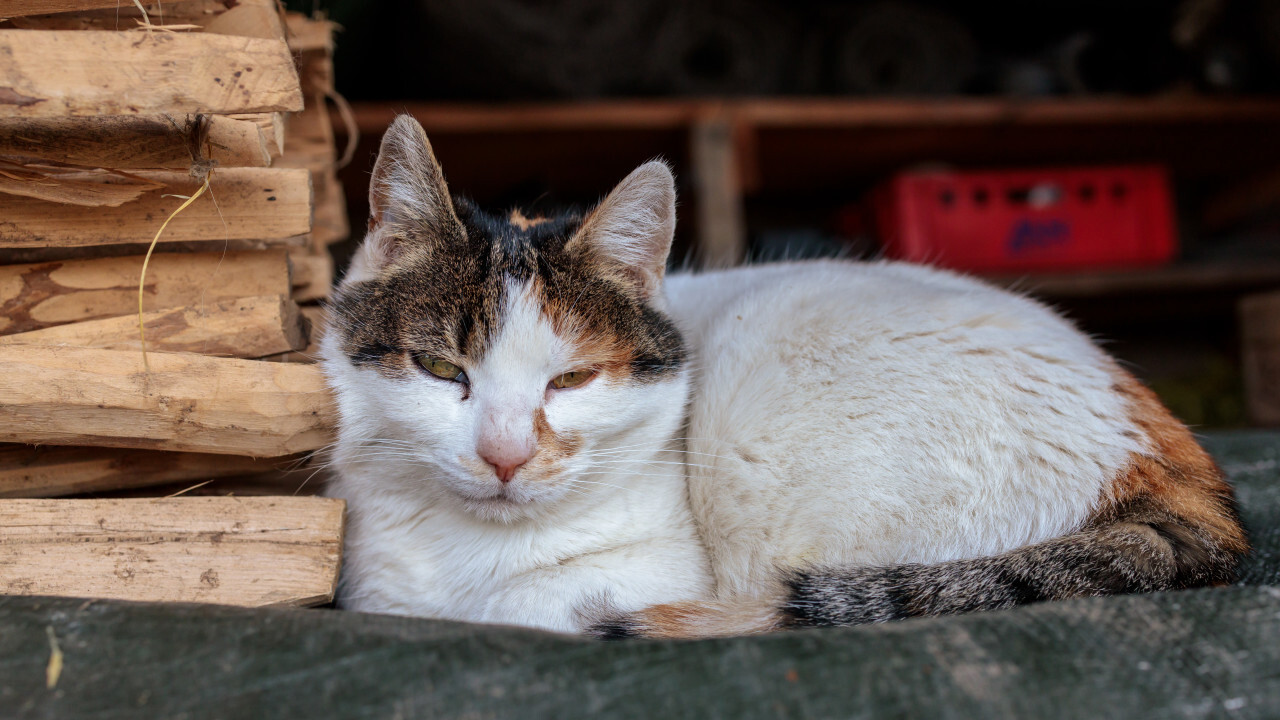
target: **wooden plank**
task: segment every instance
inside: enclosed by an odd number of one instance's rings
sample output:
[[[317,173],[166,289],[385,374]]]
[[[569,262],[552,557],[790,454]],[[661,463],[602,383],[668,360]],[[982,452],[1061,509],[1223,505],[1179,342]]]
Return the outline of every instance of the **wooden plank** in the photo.
[[[1202,291],[1260,289],[1280,283],[1280,261],[1250,261],[1240,262],[1191,263],[1141,269],[1124,269],[1075,272],[985,276],[994,284],[1043,297],[1056,298],[1093,298],[1124,294],[1184,293]]]
[[[301,305],[300,312],[308,322],[310,333],[310,344],[302,350],[267,356],[260,359],[275,362],[288,362],[314,364],[319,360],[319,342],[324,333],[327,320],[327,311],[323,305]]]
[[[143,258],[138,256],[0,266],[0,333],[17,333],[68,323],[127,314],[137,311],[137,293]],[[288,258],[283,249],[261,252],[178,254],[156,254],[150,263],[144,295],[145,307],[150,310],[186,306],[196,306],[241,297],[289,294],[291,286]]]
[[[287,12],[286,17],[287,28],[289,32],[288,41],[291,49],[296,52],[319,51],[331,54],[334,49],[333,36],[339,26],[331,21],[310,17],[300,12]]]
[[[697,256],[705,268],[724,268],[740,263],[746,258],[746,239],[745,218],[736,153],[735,131],[733,124],[721,115],[702,120],[694,125],[691,135],[691,151],[693,163],[694,197],[698,236]]]
[[[333,599],[342,549],[344,501],[329,498],[301,497],[222,498],[196,497],[163,499],[63,500],[0,500],[0,532],[6,540],[0,544],[0,593],[11,595],[45,595],[256,606],[318,605]]]
[[[65,445],[89,445],[271,457],[318,449],[329,443],[335,412],[320,370],[312,366],[210,357],[191,354],[149,353],[150,371],[144,369],[142,353],[57,346],[14,345],[0,347],[0,442]]]
[[[309,173],[303,170],[267,168],[233,168],[213,171],[210,190],[171,220],[161,239],[162,243],[202,240],[284,240],[310,232],[312,219],[312,193]],[[166,187],[143,194],[138,200],[112,208],[83,208],[0,195],[0,248],[73,247],[151,242],[163,221],[185,201],[179,196],[190,196],[201,186],[187,174],[168,171],[138,171],[139,176],[162,183]]]
[[[29,30],[0,30],[0,76],[6,84],[0,91],[0,116],[30,117],[212,112],[236,113],[302,110],[303,101],[297,73],[287,45],[281,41],[204,33],[132,32],[88,32]]]
[[[1251,422],[1262,425],[1280,425],[1280,291],[1246,296],[1238,303],[1242,345],[1242,367],[1245,390],[1246,409]]]
[[[78,11],[114,7],[124,4],[123,0],[6,0],[5,4],[0,10],[0,16],[10,17]]]
[[[0,445],[0,498],[18,498],[55,497],[76,494],[148,487],[173,483],[196,483],[211,479],[265,473],[290,467],[303,461],[301,457],[262,459],[214,454],[93,447],[34,446],[21,444]]]
[[[214,356],[252,359],[307,348],[309,334],[296,302],[284,296],[260,296],[143,313],[147,350],[159,352],[188,352]],[[115,350],[141,350],[137,314],[132,314],[123,316],[73,323],[27,332],[0,336],[0,345],[65,345]]]
[[[292,298],[300,303],[327,298],[331,292],[334,272],[333,258],[326,249],[291,254],[290,259],[294,272]]]
[[[237,4],[231,6],[203,24],[203,32],[248,37],[283,41],[286,40],[285,23],[277,4],[277,0],[238,0]]]
[[[212,160],[220,167],[267,167],[280,152],[277,137],[268,137],[262,123],[249,118],[279,118],[278,114],[245,114],[238,119],[217,115],[205,115],[205,128],[200,128],[196,115],[176,116],[115,116],[36,118],[0,118],[0,155],[52,161],[76,165],[122,169],[167,168],[184,170],[192,164],[192,140],[204,139],[199,146],[205,158]]]
[[[361,131],[382,133],[397,114],[408,112],[420,121],[428,133],[441,132],[465,134],[571,130],[681,129],[690,127],[697,119],[721,113],[734,121],[762,127],[837,127],[856,128],[917,126],[921,127],[1015,125],[1028,126],[1077,125],[1182,125],[1247,123],[1272,125],[1280,121],[1280,100],[1265,98],[1240,98],[1170,96],[1143,98],[1104,98],[1027,100],[1007,98],[949,98],[933,100],[887,99],[792,98],[772,100],[636,100],[569,103],[512,103],[499,106],[461,103],[356,103],[352,105]]]

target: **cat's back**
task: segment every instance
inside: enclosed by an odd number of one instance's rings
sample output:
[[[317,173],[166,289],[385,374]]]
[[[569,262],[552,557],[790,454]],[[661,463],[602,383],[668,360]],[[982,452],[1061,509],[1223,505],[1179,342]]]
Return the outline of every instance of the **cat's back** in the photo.
[[[698,375],[690,411],[691,495],[721,569],[721,583],[743,589],[762,576],[759,568],[938,561],[992,554],[1074,530],[1096,505],[1109,481],[1138,447],[1124,399],[1112,390],[1119,378],[1113,362],[1067,322],[1035,302],[953,274],[905,264],[825,261],[757,266],[696,276],[673,276],[667,284],[671,312],[687,335]]]

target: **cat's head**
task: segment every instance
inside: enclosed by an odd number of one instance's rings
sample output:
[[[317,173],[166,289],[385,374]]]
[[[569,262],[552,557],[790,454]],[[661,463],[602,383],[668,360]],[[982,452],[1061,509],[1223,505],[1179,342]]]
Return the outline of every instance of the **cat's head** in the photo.
[[[339,461],[360,462],[395,488],[458,504],[485,519],[512,521],[591,494],[628,453],[654,448],[680,427],[687,390],[686,353],[680,333],[662,310],[662,280],[675,222],[675,192],[671,171],[659,161],[640,165],[589,213],[530,220],[515,211],[494,216],[450,195],[423,128],[409,116],[400,116],[386,133],[371,181],[369,231],[334,299],[322,352],[325,368],[338,400],[342,425]]]

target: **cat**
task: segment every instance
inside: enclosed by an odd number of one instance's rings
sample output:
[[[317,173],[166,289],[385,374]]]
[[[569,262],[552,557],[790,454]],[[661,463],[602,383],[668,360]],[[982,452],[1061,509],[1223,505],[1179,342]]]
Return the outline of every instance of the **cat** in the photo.
[[[674,177],[662,161],[642,164],[587,213],[547,218],[489,214],[449,191],[423,128],[404,115],[388,128],[372,175],[369,231],[333,301],[321,359],[340,410],[329,495],[347,499],[349,523],[339,604],[350,609],[525,626],[601,636],[708,637],[1004,608],[1038,601],[1229,583],[1248,545],[1231,490],[1212,460],[1150,392],[1067,321],[1035,301],[947,271],[894,262],[808,261],[665,276],[675,222]]]

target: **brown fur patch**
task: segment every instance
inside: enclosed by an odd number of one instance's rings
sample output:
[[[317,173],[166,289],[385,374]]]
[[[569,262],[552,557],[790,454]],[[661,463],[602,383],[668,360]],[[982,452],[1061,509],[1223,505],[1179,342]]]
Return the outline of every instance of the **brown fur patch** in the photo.
[[[1239,554],[1248,550],[1248,542],[1235,514],[1232,489],[1211,457],[1202,449],[1186,426],[1173,417],[1153,392],[1124,370],[1114,368],[1114,390],[1128,401],[1130,419],[1148,440],[1151,446],[1149,452],[1133,454],[1128,465],[1116,476],[1112,491],[1115,503],[1120,504],[1143,498],[1149,499],[1208,534],[1225,550]]]

